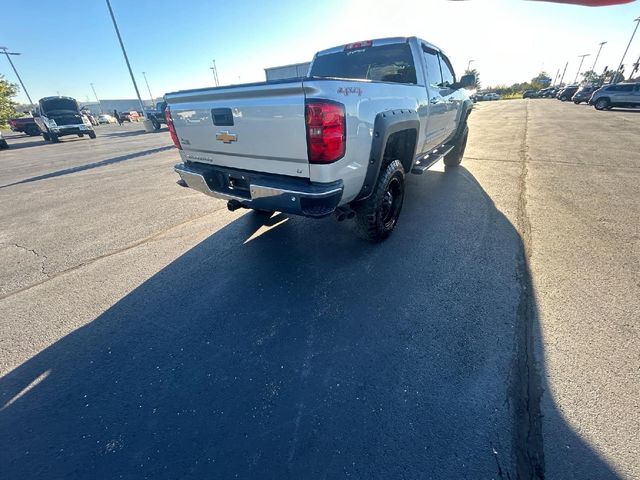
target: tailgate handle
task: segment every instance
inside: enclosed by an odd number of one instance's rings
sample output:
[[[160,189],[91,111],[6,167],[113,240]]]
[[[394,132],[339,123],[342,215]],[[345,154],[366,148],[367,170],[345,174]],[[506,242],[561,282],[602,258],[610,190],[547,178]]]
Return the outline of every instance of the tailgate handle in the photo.
[[[232,112],[230,108],[216,108],[211,110],[212,117],[214,125],[219,126],[233,126],[234,124]]]

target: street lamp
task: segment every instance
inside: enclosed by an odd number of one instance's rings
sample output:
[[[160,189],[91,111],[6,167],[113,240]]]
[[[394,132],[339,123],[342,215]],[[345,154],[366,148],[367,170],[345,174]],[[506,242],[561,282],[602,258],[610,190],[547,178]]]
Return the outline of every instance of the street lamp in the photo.
[[[596,64],[600,55],[603,45],[607,43],[606,41],[599,43],[599,48],[591,70],[595,73],[595,70]]]
[[[574,84],[578,83],[577,82],[578,76],[580,72],[583,62],[585,57],[590,56],[590,54],[585,54],[579,56],[581,59],[578,70],[575,77]]]
[[[618,73],[621,71],[625,57],[636,33],[640,24],[640,17],[637,18],[633,20],[637,23],[634,29],[628,44],[625,50],[621,60],[618,68],[612,80],[612,83],[617,83],[618,77],[619,77]]]
[[[468,61],[467,69],[465,70],[469,71],[470,69],[470,64],[475,61],[472,59]]]
[[[135,80],[129,61],[118,27],[111,5],[110,0],[106,0],[107,6],[118,38],[125,61],[130,74],[131,79],[139,102],[143,118],[147,119],[145,112],[144,105],[141,98],[136,81]]]
[[[146,85],[148,89],[149,94],[151,99],[151,105],[153,108],[154,102],[154,98],[151,92],[147,78],[146,73],[147,72],[142,72],[143,76],[145,80]]]
[[[31,106],[35,105],[32,100],[20,76],[17,71],[17,70],[10,57],[10,55],[21,55],[20,53],[14,52],[9,52],[7,47],[1,46],[0,48],[6,56],[13,70],[21,85],[23,90],[29,101]]]
[[[98,97],[93,83],[89,83],[91,87],[97,102],[98,102],[101,114],[102,113],[104,113],[101,103]]]
[[[215,64],[215,59],[211,62],[213,62],[213,66],[209,68],[212,70],[215,84],[216,87],[219,86],[216,63]]]

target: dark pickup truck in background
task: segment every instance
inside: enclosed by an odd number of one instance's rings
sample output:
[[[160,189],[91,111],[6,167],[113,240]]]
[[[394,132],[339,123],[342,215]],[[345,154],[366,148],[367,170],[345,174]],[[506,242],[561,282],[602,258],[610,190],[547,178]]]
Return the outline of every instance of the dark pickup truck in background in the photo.
[[[167,103],[165,101],[161,101],[156,103],[155,109],[151,109],[145,110],[145,114],[152,123],[155,129],[158,130],[160,129],[162,124],[166,124],[165,111],[167,107]]]
[[[10,119],[9,122],[11,130],[15,132],[22,132],[30,136],[39,136],[41,133],[39,128],[33,117],[22,117],[18,118]]]

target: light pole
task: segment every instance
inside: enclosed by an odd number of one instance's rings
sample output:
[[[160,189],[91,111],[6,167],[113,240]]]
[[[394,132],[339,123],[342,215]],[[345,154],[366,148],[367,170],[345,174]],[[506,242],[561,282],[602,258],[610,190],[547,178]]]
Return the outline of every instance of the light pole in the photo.
[[[468,63],[466,71],[470,71],[470,64],[475,61],[472,59],[468,61]]]
[[[635,35],[639,25],[640,25],[640,17],[637,18],[633,20],[637,23],[634,29],[628,44],[625,50],[621,60],[618,68],[613,78],[611,83],[617,83],[618,79],[618,74],[621,70],[623,65],[624,60],[631,44]]]
[[[90,83],[90,85],[91,87],[97,102],[98,102],[100,110],[101,113],[105,113],[104,112],[102,108],[101,103],[98,97],[93,83]]]
[[[153,109],[154,103],[154,98],[151,92],[147,78],[146,73],[147,72],[142,72],[143,76],[145,80],[146,85],[148,89],[149,94],[151,99],[151,105]]]
[[[217,73],[217,69],[215,61],[215,59],[211,62],[213,62],[213,66],[209,68],[211,69],[213,74],[214,80],[216,86],[219,86],[219,82]]]
[[[567,61],[564,68],[561,79],[560,80],[559,86],[561,86],[563,85],[563,81],[568,65],[568,61]]]
[[[30,103],[33,107],[34,104],[17,70],[10,57],[10,55],[20,55],[20,53],[14,52],[8,52],[8,47],[0,47],[0,48],[6,56],[12,68],[22,87],[22,88]]]
[[[107,5],[119,42],[121,47],[124,58],[132,80],[133,85],[138,99],[143,117],[146,121],[146,116],[143,103],[132,71],[126,51],[122,40],[116,20],[110,3],[110,0],[106,0]]]
[[[585,57],[590,56],[590,54],[583,54],[585,55],[580,55],[581,61],[579,65],[578,72],[577,70],[576,76],[573,83],[577,83],[578,76],[580,72],[583,62]]]
[[[595,68],[601,52],[603,45],[607,43],[606,41],[599,43],[599,48],[591,70],[595,73]]]

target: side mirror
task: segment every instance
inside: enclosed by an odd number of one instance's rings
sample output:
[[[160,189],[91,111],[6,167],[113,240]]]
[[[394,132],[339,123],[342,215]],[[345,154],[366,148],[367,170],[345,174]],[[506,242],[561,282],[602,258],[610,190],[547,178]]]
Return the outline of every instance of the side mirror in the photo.
[[[469,89],[475,87],[476,79],[476,78],[474,74],[468,74],[462,76],[457,84],[458,88],[464,88]]]

